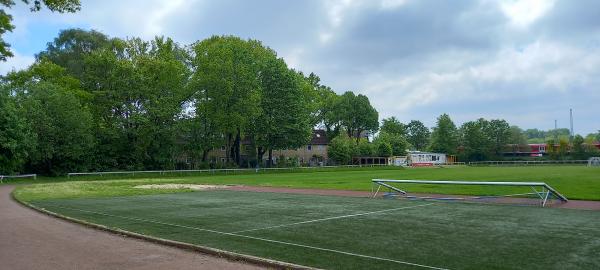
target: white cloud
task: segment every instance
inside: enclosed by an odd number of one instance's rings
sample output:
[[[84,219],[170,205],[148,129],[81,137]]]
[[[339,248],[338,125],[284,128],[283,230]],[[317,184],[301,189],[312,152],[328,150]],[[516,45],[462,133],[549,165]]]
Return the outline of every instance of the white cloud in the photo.
[[[364,91],[384,116],[396,115],[405,120],[421,114],[423,110],[432,110],[429,114],[442,114],[441,108],[452,108],[460,118],[471,120],[480,117],[494,117],[507,119],[511,122],[530,126],[546,116],[553,114],[555,109],[560,106],[574,106],[587,103],[577,95],[591,97],[592,89],[588,88],[595,83],[588,79],[600,76],[600,51],[589,51],[556,43],[537,41],[521,49],[511,48],[502,48],[489,60],[476,65],[467,65],[440,72],[432,72],[426,70],[434,70],[441,65],[434,61],[422,70],[407,75],[388,73],[379,74],[375,73],[365,74],[367,78],[361,83]],[[561,104],[553,104],[552,96],[560,97],[567,96],[570,100],[560,100]],[[578,111],[585,111],[591,108],[578,107]],[[539,102],[530,104],[526,101],[530,99]]]
[[[535,21],[540,18],[549,10],[553,7],[555,0],[513,0],[511,1],[506,1],[500,4],[501,8],[505,15],[509,18],[512,25],[518,27],[526,27]]]
[[[31,65],[35,60],[35,57],[31,55],[23,55],[14,50],[13,51],[14,56],[10,58],[5,62],[0,62],[0,75],[4,75],[9,72],[15,70],[19,70],[24,69]]]

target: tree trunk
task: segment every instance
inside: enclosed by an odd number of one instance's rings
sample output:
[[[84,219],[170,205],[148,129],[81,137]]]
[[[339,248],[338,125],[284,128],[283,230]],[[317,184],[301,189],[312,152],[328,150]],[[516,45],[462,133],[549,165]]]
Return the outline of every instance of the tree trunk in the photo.
[[[238,166],[241,166],[241,132],[240,128],[237,128],[237,132],[234,145],[235,149],[234,153],[235,155],[235,161]]]
[[[232,142],[233,135],[232,133],[228,133],[227,135],[226,150],[226,161],[228,164],[231,160],[232,154],[232,147],[233,149]]]
[[[362,132],[362,131],[361,129],[357,129],[356,142],[357,146],[359,144],[360,140],[360,136]]]
[[[266,150],[262,147],[258,147],[257,152],[257,164],[261,164],[262,166],[262,160],[264,153],[265,155]]]
[[[203,150],[202,155],[202,162],[206,162],[208,156],[209,150]]]
[[[268,158],[267,167],[270,167],[268,168],[272,167],[273,161],[272,149],[269,149],[268,152]]]

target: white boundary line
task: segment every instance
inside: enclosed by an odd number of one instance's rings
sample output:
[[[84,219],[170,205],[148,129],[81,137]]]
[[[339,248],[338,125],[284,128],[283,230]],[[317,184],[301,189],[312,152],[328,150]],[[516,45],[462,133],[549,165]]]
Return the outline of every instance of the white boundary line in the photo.
[[[304,224],[323,221],[338,219],[350,217],[362,216],[366,215],[375,214],[393,211],[420,207],[427,206],[435,203],[429,203],[427,204],[423,204],[411,206],[382,210],[362,213],[346,215],[317,219],[312,220],[293,223],[277,225],[260,228],[251,229],[232,232],[233,233],[241,233],[261,230],[277,228],[291,226]]]
[[[384,258],[360,254],[337,250],[318,247],[281,241],[275,240],[232,233],[224,232],[208,229],[188,226],[157,221],[139,218],[130,217],[114,215],[105,213],[60,206],[53,206],[53,207],[89,213],[111,217],[144,222],[183,228],[214,233],[223,235],[232,236],[280,244],[299,247],[316,250],[324,251],[357,257],[389,262],[400,264],[413,266],[430,269],[443,270],[449,270],[449,269],[403,261]]]

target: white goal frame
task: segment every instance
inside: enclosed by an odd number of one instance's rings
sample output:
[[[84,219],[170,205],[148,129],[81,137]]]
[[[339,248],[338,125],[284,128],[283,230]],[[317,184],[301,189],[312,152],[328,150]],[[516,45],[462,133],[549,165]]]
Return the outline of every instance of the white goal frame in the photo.
[[[588,160],[588,167],[596,166],[600,166],[600,157],[590,157]]]
[[[536,195],[539,197],[541,206],[544,207],[550,198],[550,195],[554,195],[558,199],[563,202],[568,202],[568,199],[544,182],[493,182],[471,181],[443,181],[421,180],[404,180],[382,179],[372,179],[372,198],[376,197],[382,187],[390,189],[390,191],[394,191],[404,195],[407,195],[406,191],[394,185],[395,184],[403,183],[422,184],[443,184],[466,185],[480,185],[503,186],[523,186],[530,187],[533,192],[520,194],[504,195],[504,197],[507,197],[519,195]],[[537,190],[541,187],[541,191]]]
[[[37,174],[25,174],[23,175],[11,175],[13,176],[5,175],[0,175],[0,183],[3,183],[3,180],[11,178],[26,178],[33,177],[35,181],[36,178],[37,180]]]

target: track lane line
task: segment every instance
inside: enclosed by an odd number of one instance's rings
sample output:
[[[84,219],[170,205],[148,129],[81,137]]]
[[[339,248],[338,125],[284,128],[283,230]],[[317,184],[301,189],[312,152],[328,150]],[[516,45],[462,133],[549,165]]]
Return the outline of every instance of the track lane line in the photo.
[[[450,269],[404,261],[378,257],[355,253],[332,249],[318,247],[294,243],[264,238],[245,235],[234,233],[224,232],[208,229],[189,226],[170,223],[152,220],[147,219],[114,215],[106,213],[62,206],[54,205],[53,207],[94,214],[124,219],[157,224],[188,229],[209,232],[217,234],[257,240],[267,242],[299,247],[316,250],[340,254],[357,257],[383,261],[429,269],[444,270],[450,270]]]
[[[299,222],[285,224],[270,226],[259,228],[244,230],[232,232],[233,233],[240,233],[256,231],[284,227],[298,225],[317,222],[324,221],[353,217],[368,215],[388,212],[406,209],[408,209],[426,206],[435,204],[433,203],[429,203],[427,204],[423,204],[411,206],[397,208],[381,210],[376,211],[368,212],[353,214],[339,216],[324,218],[311,220]]]

